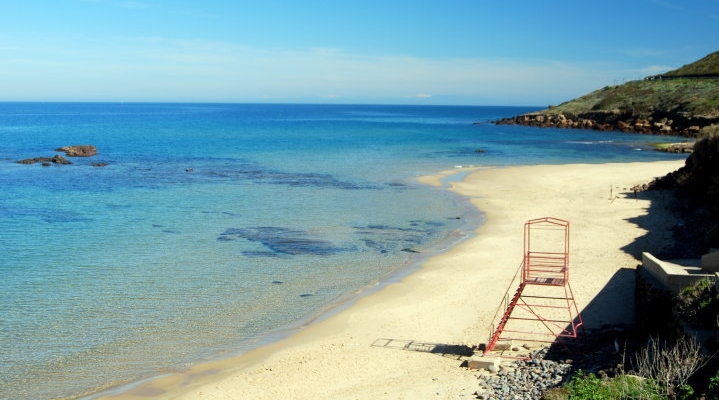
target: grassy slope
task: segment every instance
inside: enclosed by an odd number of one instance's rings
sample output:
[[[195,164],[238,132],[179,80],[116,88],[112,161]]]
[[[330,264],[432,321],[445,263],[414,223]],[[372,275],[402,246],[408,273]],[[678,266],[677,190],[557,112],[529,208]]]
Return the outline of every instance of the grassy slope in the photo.
[[[719,79],[685,79],[634,81],[618,86],[606,87],[581,97],[545,111],[550,114],[566,114],[579,115],[596,112],[628,113],[642,118],[646,118],[657,113],[684,113],[688,116],[699,116],[707,118],[714,118],[719,117]]]
[[[548,114],[566,114],[578,116],[599,112],[610,113],[625,113],[641,118],[647,118],[651,116],[679,114],[688,117],[700,117],[712,119],[719,117],[719,52],[715,52],[696,62],[684,66],[676,70],[640,81],[634,81],[621,85],[609,86],[542,112]]]
[[[698,61],[661,75],[665,77],[690,76],[719,76],[719,52],[715,52],[710,54]]]

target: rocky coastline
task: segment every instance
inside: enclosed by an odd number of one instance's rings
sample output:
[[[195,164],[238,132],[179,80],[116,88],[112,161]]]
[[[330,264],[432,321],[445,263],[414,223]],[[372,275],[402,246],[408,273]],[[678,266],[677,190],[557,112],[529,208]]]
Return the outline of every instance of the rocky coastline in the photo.
[[[694,139],[703,127],[714,124],[719,123],[719,118],[693,117],[680,114],[665,113],[647,117],[641,117],[629,112],[594,112],[579,114],[560,113],[552,112],[551,106],[548,110],[505,118],[493,122],[498,125],[517,125],[550,128],[584,129],[603,131],[618,131],[632,133],[681,136]]]

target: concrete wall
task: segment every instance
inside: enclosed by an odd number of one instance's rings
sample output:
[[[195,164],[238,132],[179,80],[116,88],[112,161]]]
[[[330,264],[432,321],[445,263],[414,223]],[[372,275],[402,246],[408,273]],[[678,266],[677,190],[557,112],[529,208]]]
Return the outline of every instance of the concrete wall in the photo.
[[[687,266],[661,260],[647,252],[642,252],[642,266],[656,279],[671,291],[671,293],[676,295],[685,287],[692,285],[697,281],[704,278],[709,278],[716,279],[717,275],[716,272],[706,271],[696,266]]]

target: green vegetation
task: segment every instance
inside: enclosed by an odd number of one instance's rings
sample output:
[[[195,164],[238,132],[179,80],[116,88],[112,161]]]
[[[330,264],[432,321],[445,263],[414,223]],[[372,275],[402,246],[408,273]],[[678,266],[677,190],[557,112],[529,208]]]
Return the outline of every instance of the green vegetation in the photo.
[[[667,397],[660,394],[660,388],[650,380],[644,379],[638,376],[623,374],[613,378],[605,377],[601,378],[592,373],[586,374],[579,370],[572,378],[566,387],[568,396],[566,398],[570,400],[603,400],[626,399],[666,399]]]
[[[714,118],[719,117],[719,79],[702,79],[682,78],[684,79],[632,81],[620,86],[606,87],[543,112],[549,114],[582,115],[594,112],[609,112],[619,114],[627,114],[640,118],[648,118],[659,113],[664,114],[682,114],[687,117],[691,116],[695,117]]]
[[[719,373],[713,366],[713,377],[708,379],[708,383],[699,379],[698,391],[689,381],[697,376],[699,371],[712,359],[705,356],[702,347],[692,337],[685,337],[670,343],[652,338],[642,350],[638,352],[633,362],[635,370],[630,373],[622,370],[613,378],[602,372],[598,375],[593,373],[585,374],[582,370],[578,370],[567,384],[562,387],[549,390],[543,397],[544,400],[603,400],[624,399],[649,400],[678,399],[682,400],[716,398],[719,393]]]
[[[719,118],[719,52],[715,52],[700,60],[664,74],[655,76],[639,81],[632,81],[622,85],[609,86],[547,110],[547,114],[562,114],[579,115],[598,111],[630,114],[636,117],[647,118],[658,113],[670,114],[679,113],[689,117]]]
[[[605,130],[612,130],[650,134],[674,135],[695,138],[703,127],[719,123],[719,52],[715,52],[698,61],[662,75],[658,75],[620,85],[608,86],[578,98],[544,110],[496,121],[497,124],[514,124],[544,127]]]
[[[693,336],[685,335],[671,341],[650,337],[643,348],[631,356],[627,356],[627,364],[631,364],[631,370],[625,370],[624,362],[614,371],[615,375],[611,377],[601,370],[598,374],[578,370],[564,386],[548,390],[544,396],[543,400],[602,400],[606,399],[687,400],[699,399],[708,400],[719,400],[719,361],[715,356],[715,350],[719,344],[716,335],[700,344]],[[716,331],[719,323],[719,298],[714,280],[707,278],[683,289],[675,299],[676,314],[682,320],[697,328]]]
[[[692,76],[719,76],[719,52],[715,52],[696,62],[689,64],[670,72],[660,75],[660,77],[669,77]]]
[[[678,296],[676,306],[678,315],[684,320],[696,328],[703,329],[717,329],[719,314],[719,295],[713,280],[706,278],[698,281],[694,284],[683,289]]]

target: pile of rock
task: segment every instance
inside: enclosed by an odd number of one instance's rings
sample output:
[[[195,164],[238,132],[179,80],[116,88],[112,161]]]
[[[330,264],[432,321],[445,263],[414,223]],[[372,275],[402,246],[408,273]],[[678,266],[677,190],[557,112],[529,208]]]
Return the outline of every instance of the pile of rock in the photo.
[[[572,360],[560,362],[543,359],[541,353],[535,353],[534,358],[526,360],[517,360],[508,365],[502,365],[497,373],[478,376],[480,389],[475,393],[478,399],[490,400],[509,399],[524,399],[531,400],[541,398],[548,389],[559,386],[570,378],[572,367]]]

